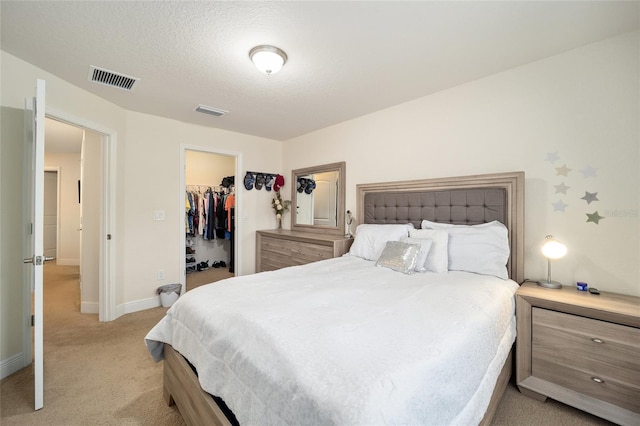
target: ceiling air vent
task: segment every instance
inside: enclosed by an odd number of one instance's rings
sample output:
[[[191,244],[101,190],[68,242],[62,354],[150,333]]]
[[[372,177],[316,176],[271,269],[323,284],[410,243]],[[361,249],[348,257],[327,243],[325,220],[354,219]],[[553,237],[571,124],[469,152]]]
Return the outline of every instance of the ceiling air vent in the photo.
[[[119,73],[90,65],[89,80],[93,82],[117,88],[128,91],[132,91],[134,84],[140,79],[138,78],[132,77]]]
[[[199,104],[195,111],[219,117],[229,112],[224,110],[223,110],[203,105]]]

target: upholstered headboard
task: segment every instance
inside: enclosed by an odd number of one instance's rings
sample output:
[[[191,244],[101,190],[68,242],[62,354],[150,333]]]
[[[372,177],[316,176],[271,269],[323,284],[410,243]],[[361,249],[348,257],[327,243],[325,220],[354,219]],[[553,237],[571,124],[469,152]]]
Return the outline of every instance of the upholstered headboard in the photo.
[[[507,267],[510,277],[520,284],[524,279],[524,172],[512,172],[495,174],[368,184],[357,185],[358,208],[357,213],[358,223],[390,224],[395,223],[413,223],[414,227],[419,228],[423,219],[439,222],[470,225],[489,222],[496,220],[505,224],[509,232],[511,255]]]

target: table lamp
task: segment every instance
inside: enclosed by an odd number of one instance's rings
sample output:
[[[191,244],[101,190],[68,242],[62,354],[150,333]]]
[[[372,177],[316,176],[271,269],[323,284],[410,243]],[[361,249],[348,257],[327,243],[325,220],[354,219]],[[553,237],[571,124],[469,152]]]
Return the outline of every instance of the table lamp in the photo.
[[[558,259],[564,257],[567,252],[567,247],[556,239],[553,235],[546,235],[541,251],[543,255],[548,259],[548,270],[547,279],[537,281],[537,285],[547,288],[557,289],[562,287],[562,283],[551,280],[551,259]]]

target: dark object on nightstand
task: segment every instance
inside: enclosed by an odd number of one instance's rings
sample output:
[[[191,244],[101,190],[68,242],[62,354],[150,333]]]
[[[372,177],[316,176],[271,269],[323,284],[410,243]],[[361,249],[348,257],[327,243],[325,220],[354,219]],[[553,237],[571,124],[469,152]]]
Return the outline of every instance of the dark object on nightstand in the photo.
[[[596,295],[599,295],[600,293],[597,288],[590,288],[588,289],[589,293]]]

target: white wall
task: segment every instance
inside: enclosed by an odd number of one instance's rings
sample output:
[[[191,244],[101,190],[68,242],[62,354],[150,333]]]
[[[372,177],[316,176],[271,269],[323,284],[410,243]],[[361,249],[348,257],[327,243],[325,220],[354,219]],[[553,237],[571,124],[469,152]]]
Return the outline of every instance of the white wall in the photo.
[[[178,201],[185,196],[180,187],[180,151],[182,145],[196,146],[238,153],[243,170],[280,170],[282,154],[281,142],[215,129],[202,127],[134,112],[127,112],[128,120],[127,130],[128,142],[125,147],[126,175],[125,203],[128,207],[124,232],[125,240],[124,257],[137,260],[133,262],[125,262],[124,273],[130,283],[125,292],[125,300],[138,300],[150,297],[158,287],[157,271],[161,269],[165,272],[166,282],[179,282],[183,272],[179,266],[179,258],[184,255],[184,247],[180,245],[180,233],[184,231],[184,205]],[[265,198],[265,191],[247,191],[238,184],[236,194],[237,236],[242,258],[242,267],[234,272],[238,275],[253,273],[255,269],[255,229],[273,228],[270,212],[270,198]],[[165,221],[153,221],[154,210],[165,210]]]
[[[80,255],[80,234],[78,230],[80,226],[80,205],[78,202],[78,180],[80,180],[80,172],[81,158],[79,153],[53,153],[45,152],[45,167],[59,167],[58,179],[60,180],[60,193],[58,194],[59,206],[58,252],[57,254],[56,263],[60,265],[79,265]]]
[[[553,263],[553,277],[567,284],[580,280],[603,290],[640,295],[640,212],[639,59],[640,45],[638,31],[593,44],[327,128],[286,142],[284,148],[284,169],[288,174],[291,169],[345,160],[347,164],[347,209],[355,210],[356,184],[363,183],[524,170],[526,175],[525,252],[525,275],[530,278],[546,277],[546,260],[538,253],[544,236],[552,233],[569,245],[568,256]],[[605,217],[597,224],[587,221],[587,215],[596,212]],[[583,198],[586,191],[597,194],[599,200],[588,204]],[[565,177],[558,175],[557,169],[565,164],[573,170]],[[594,177],[582,175],[587,165],[597,169]],[[557,193],[555,186],[564,183],[569,187],[565,194]],[[563,211],[556,209],[553,204],[561,200],[568,206]],[[547,161],[548,153],[558,153],[556,162]]]

